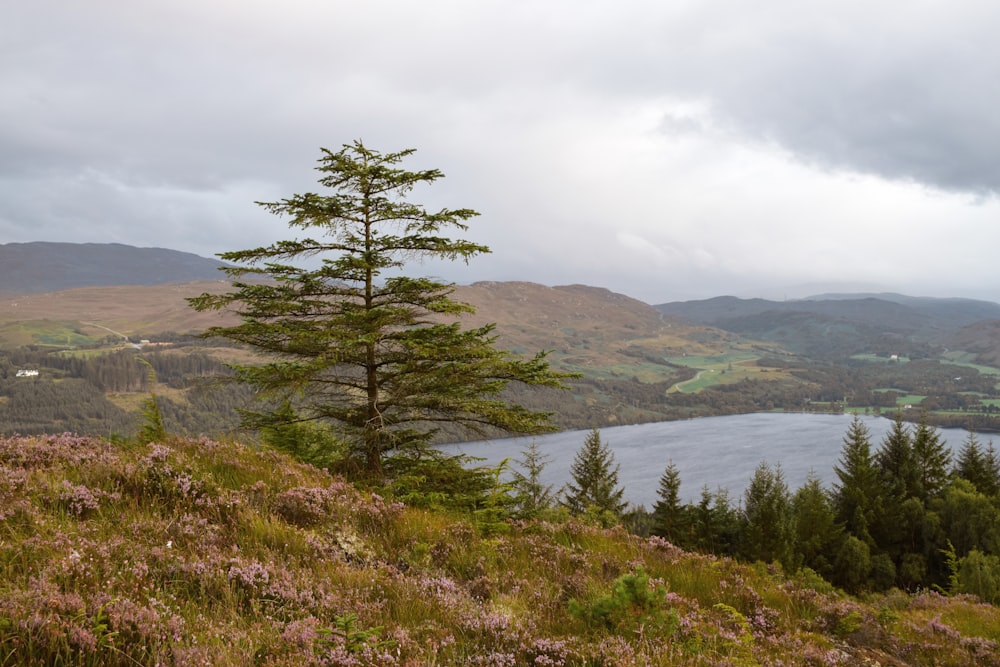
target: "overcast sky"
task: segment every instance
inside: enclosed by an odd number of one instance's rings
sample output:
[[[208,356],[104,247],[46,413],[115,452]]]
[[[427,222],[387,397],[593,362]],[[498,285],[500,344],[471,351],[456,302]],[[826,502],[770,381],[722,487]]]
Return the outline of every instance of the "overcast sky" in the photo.
[[[295,236],[285,223],[252,203],[317,190],[315,166],[320,146],[335,149],[358,138],[380,152],[417,148],[407,168],[440,168],[447,177],[419,195],[426,206],[479,210],[465,237],[494,250],[469,264],[414,267],[455,282],[526,280],[552,285],[581,283],[605,287],[652,303],[724,295],[796,298],[823,291],[897,291],[917,295],[1000,298],[1000,3],[990,1],[634,0],[173,0],[160,2],[35,0],[7,4],[0,26],[0,243],[36,241],[111,242],[170,248],[204,255],[252,247]]]

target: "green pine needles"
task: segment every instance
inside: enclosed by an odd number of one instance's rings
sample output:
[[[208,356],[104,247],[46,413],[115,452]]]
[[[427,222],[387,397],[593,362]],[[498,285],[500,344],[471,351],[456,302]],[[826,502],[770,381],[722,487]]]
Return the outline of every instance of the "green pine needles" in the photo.
[[[566,484],[563,490],[561,502],[573,515],[582,516],[586,515],[600,523],[608,526],[617,524],[628,503],[623,499],[624,489],[618,485],[619,467],[609,446],[602,440],[598,429],[593,429],[587,436],[583,446],[578,452],[571,467],[572,481]]]
[[[156,379],[156,373],[149,361],[139,358],[139,362],[145,365],[148,370],[148,380],[150,387],[149,396],[140,403],[140,411],[141,421],[137,437],[139,441],[144,444],[163,441],[168,436],[155,391]]]
[[[188,301],[197,310],[229,310],[242,317],[240,325],[211,327],[206,333],[249,346],[264,356],[264,363],[234,366],[236,379],[250,384],[270,405],[246,414],[248,427],[279,424],[290,413],[267,407],[292,405],[297,423],[315,420],[332,426],[337,437],[350,444],[352,458],[370,475],[381,477],[385,452],[428,443],[442,424],[458,424],[483,434],[492,428],[511,433],[537,433],[550,430],[549,415],[506,403],[500,395],[510,382],[560,388],[566,375],[552,372],[543,352],[525,360],[495,348],[494,325],[463,330],[459,319],[473,308],[452,298],[454,285],[429,278],[401,275],[408,260],[442,259],[467,261],[490,250],[485,246],[445,235],[451,230],[466,231],[466,222],[479,214],[466,208],[430,211],[406,199],[416,186],[430,185],[444,175],[438,170],[408,171],[398,166],[415,151],[380,154],[357,141],[335,152],[323,148],[317,169],[326,194],[307,193],[260,205],[310,236],[258,248],[219,254],[220,258],[236,265],[226,269],[234,290],[221,295],[204,294]],[[297,260],[320,258],[308,268]]]

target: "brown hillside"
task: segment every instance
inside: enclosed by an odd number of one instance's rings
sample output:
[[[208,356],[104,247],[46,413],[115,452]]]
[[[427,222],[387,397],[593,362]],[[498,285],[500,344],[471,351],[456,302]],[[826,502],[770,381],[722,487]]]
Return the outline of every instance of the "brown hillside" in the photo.
[[[455,298],[475,306],[476,313],[463,319],[471,326],[495,322],[499,346],[523,353],[549,350],[556,365],[590,373],[599,368],[608,374],[626,377],[640,375],[645,381],[657,381],[660,375],[671,375],[667,368],[657,369],[655,364],[638,364],[637,358],[647,357],[651,360],[680,355],[717,353],[736,337],[712,328],[688,325],[675,318],[662,315],[650,305],[607,289],[580,285],[550,287],[530,282],[480,282],[457,288]]]
[[[21,322],[59,321],[66,322],[79,322],[82,326],[99,325],[129,336],[144,335],[166,332],[189,333],[201,331],[224,320],[219,313],[199,313],[190,308],[185,299],[206,292],[222,292],[229,286],[220,280],[150,286],[127,286],[87,287],[55,292],[5,297],[0,312],[0,326]],[[4,340],[5,343],[21,342]]]
[[[645,381],[658,381],[673,373],[662,362],[662,357],[719,353],[735,336],[710,327],[690,325],[660,313],[647,303],[601,288],[578,285],[552,287],[526,282],[482,282],[456,288],[455,298],[475,306],[476,313],[462,318],[468,327],[495,323],[499,346],[526,354],[548,349],[556,366],[612,377],[638,377]],[[9,346],[33,343],[32,336],[55,325],[78,329],[99,337],[105,335],[104,328],[132,337],[151,337],[164,332],[195,333],[228,320],[218,312],[199,313],[190,308],[185,299],[206,292],[222,292],[230,286],[222,280],[150,286],[89,287],[55,292],[7,297],[0,312],[0,342]]]

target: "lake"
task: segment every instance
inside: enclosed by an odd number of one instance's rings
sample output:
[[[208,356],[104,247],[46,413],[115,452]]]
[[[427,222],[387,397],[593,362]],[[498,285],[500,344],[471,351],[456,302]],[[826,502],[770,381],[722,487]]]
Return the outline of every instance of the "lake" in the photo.
[[[681,475],[681,496],[686,502],[697,503],[704,484],[714,493],[719,487],[729,489],[731,503],[737,506],[757,466],[764,460],[773,467],[780,464],[789,488],[793,492],[803,484],[812,470],[828,489],[837,478],[833,469],[839,461],[844,438],[852,419],[851,415],[788,413],[758,413],[602,428],[599,432],[620,466],[619,483],[631,503],[651,509],[656,502],[660,478],[671,459]],[[447,445],[444,450],[484,459],[483,464],[495,465],[509,456],[514,467],[533,438],[548,461],[542,473],[542,481],[558,490],[570,479],[570,468],[589,431],[581,430],[542,435]],[[873,454],[894,423],[888,417],[862,416],[871,434]],[[942,438],[954,450],[958,450],[969,434],[963,429],[937,429]],[[985,446],[989,439],[979,438]]]

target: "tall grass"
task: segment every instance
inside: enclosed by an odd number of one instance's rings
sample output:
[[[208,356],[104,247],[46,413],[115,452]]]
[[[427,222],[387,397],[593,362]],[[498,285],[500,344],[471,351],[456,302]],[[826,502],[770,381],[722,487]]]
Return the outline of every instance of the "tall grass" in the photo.
[[[1000,613],[972,599],[898,593],[862,601],[843,596],[807,576],[788,578],[778,569],[687,553],[658,538],[645,539],[575,521],[510,523],[509,530],[483,534],[472,519],[414,508],[356,488],[343,479],[271,452],[215,440],[169,439],[143,446],[62,435],[0,440],[0,666],[28,664],[77,665],[851,665],[864,663],[931,665],[1000,664]]]

